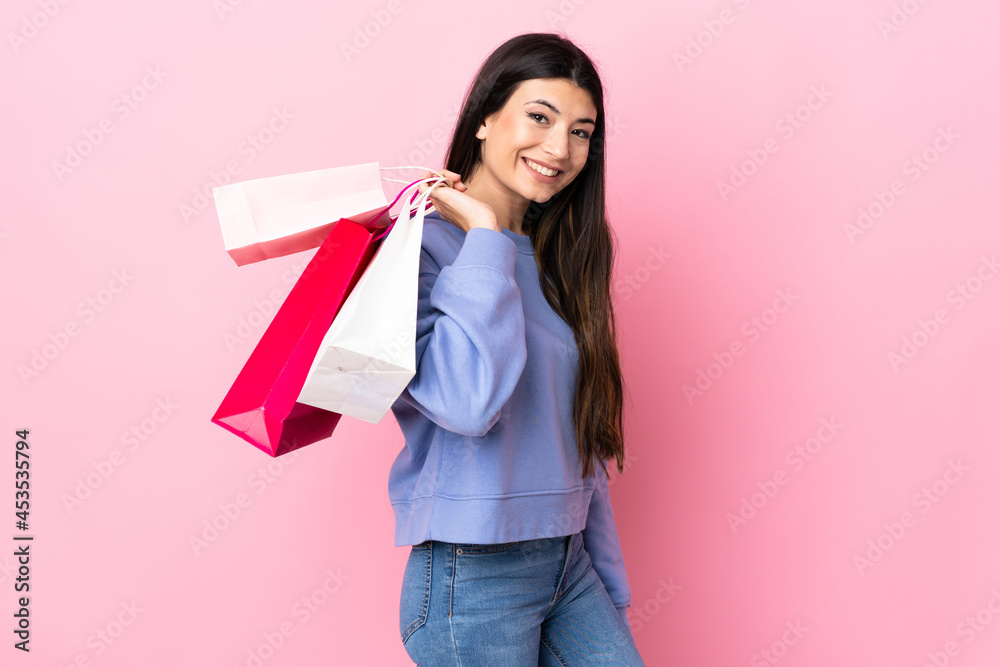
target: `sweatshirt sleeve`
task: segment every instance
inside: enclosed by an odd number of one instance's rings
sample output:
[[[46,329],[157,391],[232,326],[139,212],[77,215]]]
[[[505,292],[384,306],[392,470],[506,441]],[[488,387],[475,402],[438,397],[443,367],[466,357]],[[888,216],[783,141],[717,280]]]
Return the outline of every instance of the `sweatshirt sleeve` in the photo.
[[[586,525],[583,531],[584,546],[591,558],[593,566],[604,584],[626,627],[630,629],[626,611],[631,603],[631,594],[610,498],[608,481],[599,464],[595,462],[595,476],[597,481],[589,506]]]
[[[422,249],[419,269],[416,335],[416,373],[399,397],[444,429],[468,436],[484,436],[499,419],[500,411],[512,394],[527,361],[524,316],[520,292],[515,280],[516,246],[512,240],[492,229],[474,228],[467,232],[461,248],[452,264],[439,268],[426,249]]]

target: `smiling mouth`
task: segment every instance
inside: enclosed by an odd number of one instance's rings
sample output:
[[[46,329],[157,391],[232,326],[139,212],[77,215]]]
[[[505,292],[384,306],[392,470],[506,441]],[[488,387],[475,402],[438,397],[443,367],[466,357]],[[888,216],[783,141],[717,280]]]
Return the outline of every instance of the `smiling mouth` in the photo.
[[[554,177],[564,173],[563,171],[546,168],[538,164],[527,158],[523,158],[528,167],[540,174],[547,177]]]

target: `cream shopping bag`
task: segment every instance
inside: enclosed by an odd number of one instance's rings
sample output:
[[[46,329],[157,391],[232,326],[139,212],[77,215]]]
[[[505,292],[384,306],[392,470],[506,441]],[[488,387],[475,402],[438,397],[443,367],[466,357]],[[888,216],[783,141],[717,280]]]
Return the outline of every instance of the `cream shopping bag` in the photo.
[[[238,182],[212,188],[226,250],[239,266],[319,247],[339,219],[347,219],[374,229],[389,225],[388,207],[382,185],[379,163],[374,162],[357,165],[336,167]]]

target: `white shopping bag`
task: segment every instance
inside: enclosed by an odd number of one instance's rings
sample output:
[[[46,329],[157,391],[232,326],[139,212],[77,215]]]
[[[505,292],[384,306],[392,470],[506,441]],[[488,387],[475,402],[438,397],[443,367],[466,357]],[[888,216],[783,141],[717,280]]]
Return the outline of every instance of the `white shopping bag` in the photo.
[[[373,228],[386,227],[390,221],[378,162],[337,167],[239,182],[212,188],[226,249],[239,266],[319,247],[339,219],[348,219]]]
[[[404,208],[373,259],[344,303],[323,340],[297,401],[377,425],[416,373],[415,344],[419,264],[425,208],[429,193],[446,182],[442,177],[419,180],[413,187],[426,181],[433,184],[417,198],[415,213],[408,206]]]

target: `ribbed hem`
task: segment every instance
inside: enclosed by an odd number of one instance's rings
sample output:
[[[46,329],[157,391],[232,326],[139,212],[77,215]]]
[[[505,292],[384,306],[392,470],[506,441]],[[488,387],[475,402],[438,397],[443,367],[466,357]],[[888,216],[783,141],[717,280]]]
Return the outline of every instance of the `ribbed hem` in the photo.
[[[584,486],[561,493],[537,494],[488,498],[453,499],[436,495],[391,504],[395,515],[395,547],[417,544],[429,539],[447,542],[490,544],[563,536],[584,530],[587,511],[584,499],[591,494]]]

